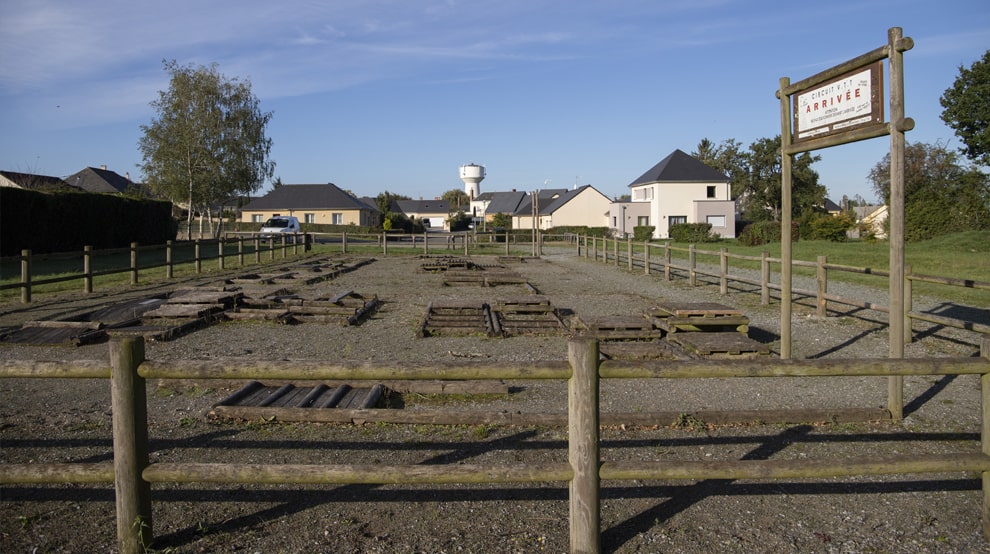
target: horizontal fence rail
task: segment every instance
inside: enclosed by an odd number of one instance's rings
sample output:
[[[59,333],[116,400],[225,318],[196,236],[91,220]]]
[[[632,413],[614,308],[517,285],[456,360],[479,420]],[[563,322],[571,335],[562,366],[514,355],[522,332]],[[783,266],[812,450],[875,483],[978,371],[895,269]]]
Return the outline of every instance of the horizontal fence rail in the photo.
[[[165,267],[165,279],[173,279],[176,265],[192,263],[196,273],[201,273],[204,262],[215,260],[220,270],[225,269],[225,259],[236,257],[240,266],[246,265],[246,256],[253,253],[254,263],[261,263],[264,253],[269,261],[275,261],[277,252],[282,259],[287,257],[290,250],[293,255],[299,254],[300,246],[305,252],[310,246],[304,234],[281,234],[276,237],[255,235],[207,240],[198,239],[186,242],[167,241],[165,245],[140,245],[133,242],[129,248],[108,249],[95,251],[89,246],[85,246],[82,253],[66,253],[35,255],[29,250],[23,250],[16,260],[20,266],[20,281],[14,283],[0,284],[0,290],[21,289],[21,303],[30,303],[32,299],[32,289],[39,286],[71,281],[82,281],[84,294],[94,293],[94,278],[125,273],[130,273],[130,285],[138,285],[140,272]],[[38,278],[34,267],[38,262],[77,262],[82,270],[52,277]],[[110,266],[97,269],[99,261]],[[4,263],[11,265],[11,259],[4,259]]]
[[[579,337],[568,340],[568,361],[536,363],[493,363],[482,361],[436,364],[358,362],[145,360],[143,338],[118,338],[111,340],[109,361],[38,362],[6,360],[0,364],[0,378],[110,378],[112,406],[113,463],[3,464],[0,468],[0,484],[63,483],[113,483],[116,491],[118,547],[124,553],[143,552],[152,545],[151,483],[324,484],[422,484],[569,482],[570,544],[571,552],[600,552],[600,480],[820,478],[909,473],[982,472],[984,503],[990,502],[990,441],[985,428],[990,422],[990,338],[983,339],[980,358],[764,360],[701,360],[602,361],[596,339]],[[460,379],[551,379],[568,381],[568,462],[541,464],[370,465],[172,463],[149,463],[146,379],[227,379],[231,378],[311,380]],[[642,461],[602,460],[600,456],[599,380],[605,378],[729,378],[825,376],[960,375],[981,375],[981,452],[955,454],[868,456],[837,459],[690,461]],[[990,511],[983,513],[983,534],[990,538]]]
[[[707,277],[718,282],[721,294],[728,294],[730,281],[759,287],[762,305],[770,304],[771,291],[780,291],[779,272],[773,273],[770,268],[775,264],[779,269],[782,259],[771,258],[766,251],[759,257],[729,253],[725,248],[715,251],[697,249],[696,245],[677,247],[668,243],[634,243],[641,253],[638,257],[631,239],[620,240],[585,236],[578,240],[578,255],[618,267],[625,267],[630,271],[640,268],[647,274],[662,272],[665,280],[670,281],[679,275],[686,276],[691,286],[699,285],[699,277]],[[815,269],[815,290],[792,289],[792,293],[814,299],[818,317],[825,317],[829,303],[845,305],[885,313],[890,313],[889,306],[828,293],[829,271],[856,273],[889,278],[889,272],[885,270],[828,263],[825,256],[819,256],[817,261],[792,260],[792,266]],[[912,320],[918,320],[975,332],[985,335],[990,334],[990,324],[921,312],[912,310],[912,283],[919,282],[990,291],[990,282],[917,274],[913,274],[909,265],[905,273],[905,344],[913,341]],[[760,279],[730,273],[729,260],[760,261]],[[698,263],[698,256],[718,257],[718,271],[713,271]],[[673,253],[682,254],[675,260]],[[772,282],[775,275],[778,283]]]

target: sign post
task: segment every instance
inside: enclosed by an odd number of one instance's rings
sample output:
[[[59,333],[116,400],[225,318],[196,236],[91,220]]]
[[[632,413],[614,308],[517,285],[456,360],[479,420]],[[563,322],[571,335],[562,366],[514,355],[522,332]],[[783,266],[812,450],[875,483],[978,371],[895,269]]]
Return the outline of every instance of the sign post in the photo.
[[[788,78],[781,78],[777,94],[781,107],[782,180],[781,287],[781,358],[791,358],[791,319],[792,285],[791,214],[792,157],[799,153],[889,135],[891,140],[890,163],[891,183],[889,213],[890,228],[889,327],[889,358],[903,358],[905,336],[904,299],[904,133],[914,128],[913,120],[904,116],[903,52],[913,48],[913,39],[903,37],[901,27],[888,29],[888,40],[886,45],[813,76],[792,84]],[[888,392],[888,408],[894,420],[903,418],[903,377],[890,377]],[[890,122],[884,123],[883,59],[888,59]]]

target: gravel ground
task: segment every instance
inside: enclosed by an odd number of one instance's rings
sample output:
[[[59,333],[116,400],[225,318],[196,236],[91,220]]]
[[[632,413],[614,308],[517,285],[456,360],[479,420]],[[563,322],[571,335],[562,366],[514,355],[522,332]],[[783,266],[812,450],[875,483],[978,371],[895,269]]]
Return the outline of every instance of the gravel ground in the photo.
[[[602,494],[603,552],[990,552],[981,534],[981,491],[977,473],[814,480],[607,482]],[[166,552],[567,552],[567,488],[561,483],[525,485],[383,486],[154,486],[155,549]],[[210,419],[209,409],[238,384],[195,383],[153,382],[149,387],[152,461],[186,462],[403,464],[538,463],[566,461],[566,429],[552,427],[318,424]],[[443,299],[491,301],[526,294],[520,287],[444,287],[442,275],[416,272],[422,259],[389,257],[295,292],[310,299],[350,290],[384,300],[379,312],[358,326],[225,322],[167,342],[148,342],[148,359],[324,359],[436,361],[467,357],[497,361],[566,360],[566,337],[416,337],[427,304]],[[803,459],[869,454],[973,452],[979,450],[979,383],[976,377],[907,377],[904,422],[761,424],[604,427],[603,460],[682,460]],[[105,380],[0,380],[0,462],[105,462],[111,459],[109,389]],[[715,301],[738,307],[751,318],[750,336],[777,349],[779,304],[760,306],[758,293],[718,294],[718,286],[689,287],[683,278],[672,282],[576,257],[569,248],[511,265],[568,316],[637,315],[658,301]],[[877,408],[886,404],[886,378],[779,378],[775,379],[612,380],[602,383],[602,412],[804,408]],[[0,550],[7,552],[115,552],[114,491],[106,486],[52,485],[0,489]],[[796,358],[875,358],[888,356],[885,315],[845,308],[818,319],[807,301],[794,306],[792,354]],[[511,382],[513,394],[445,398],[411,395],[405,408],[504,409],[523,412],[565,412],[567,387],[561,383]],[[153,285],[85,297],[74,293],[40,298],[29,308],[11,303],[0,305],[0,328],[92,310],[126,297],[140,297],[166,290]],[[907,357],[977,355],[977,335],[951,329],[915,326],[916,341],[905,347]],[[106,343],[70,348],[0,344],[0,359],[107,359]],[[886,291],[832,282],[829,292],[886,305]],[[916,310],[940,304],[938,299],[915,299]],[[797,278],[794,288],[814,288]]]

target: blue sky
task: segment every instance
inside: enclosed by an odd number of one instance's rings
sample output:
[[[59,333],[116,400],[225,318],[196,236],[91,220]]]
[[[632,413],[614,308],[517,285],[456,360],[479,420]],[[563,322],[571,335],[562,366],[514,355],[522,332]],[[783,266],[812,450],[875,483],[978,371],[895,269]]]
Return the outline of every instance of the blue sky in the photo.
[[[546,1],[542,0],[335,0],[331,1],[183,0],[4,0],[0,5],[0,123],[0,169],[63,176],[100,164],[138,180],[140,126],[154,117],[149,104],[169,84],[162,59],[204,65],[216,62],[224,75],[250,81],[263,110],[275,112],[268,130],[277,175],[286,184],[333,182],[362,196],[386,191],[427,199],[459,187],[458,166],[474,161],[488,168],[482,191],[567,187],[590,184],[610,197],[628,193],[628,184],[673,150],[693,151],[701,139],[751,141],[780,134],[779,105],[774,95],[782,76],[796,81],[886,44],[888,28],[898,26],[916,43],[905,55],[906,114],[917,122],[907,140],[960,146],[952,131],[940,121],[939,96],[954,82],[960,65],[968,67],[990,48],[990,4],[984,0],[933,0],[792,2],[689,0]],[[815,166],[834,201],[845,195],[875,199],[866,175],[890,148],[886,137],[815,152],[823,158]]]

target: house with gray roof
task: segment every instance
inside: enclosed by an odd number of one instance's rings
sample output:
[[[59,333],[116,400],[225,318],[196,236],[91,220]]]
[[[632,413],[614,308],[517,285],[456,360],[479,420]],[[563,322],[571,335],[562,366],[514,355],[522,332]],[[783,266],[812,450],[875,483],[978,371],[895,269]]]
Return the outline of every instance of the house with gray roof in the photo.
[[[263,222],[273,216],[297,216],[301,223],[343,225],[378,226],[381,222],[381,213],[375,206],[364,202],[341,189],[332,183],[325,184],[309,184],[283,185],[275,188],[264,196],[254,199],[241,208],[241,222]]]
[[[124,177],[101,165],[99,168],[89,167],[65,178],[65,181],[73,186],[88,192],[96,193],[127,194],[139,196],[147,196],[145,187],[141,184],[132,182],[128,172]]]
[[[74,187],[59,177],[10,171],[0,171],[0,186],[5,187],[17,188],[42,192],[54,192],[79,191],[79,189]]]
[[[513,229],[531,229],[534,224],[533,212],[537,212],[536,221],[537,228],[545,230],[555,227],[574,226],[602,227],[607,225],[607,213],[610,202],[609,198],[589,184],[572,189],[552,189],[540,190],[536,195],[526,194],[522,197],[512,217]]]
[[[402,213],[411,219],[417,219],[422,221],[425,227],[435,230],[441,230],[448,227],[447,222],[451,214],[449,202],[441,199],[435,199],[433,200],[394,200],[395,211]]]
[[[724,238],[735,238],[735,203],[731,197],[730,179],[720,172],[678,149],[652,167],[630,184],[631,202],[649,203],[649,225],[655,226],[654,238],[668,238],[670,226],[680,223],[710,223],[713,232]]]

